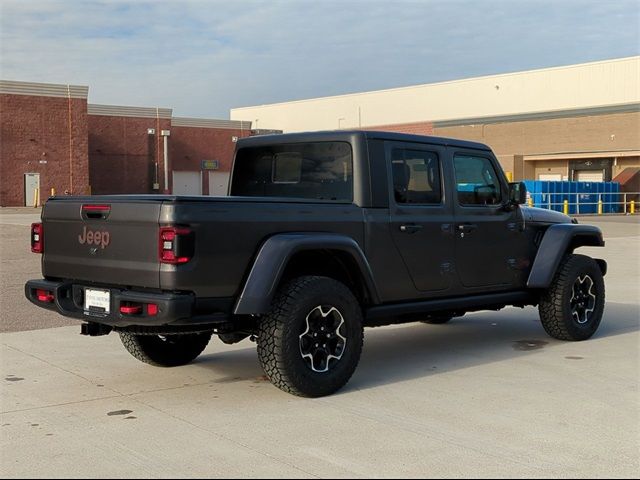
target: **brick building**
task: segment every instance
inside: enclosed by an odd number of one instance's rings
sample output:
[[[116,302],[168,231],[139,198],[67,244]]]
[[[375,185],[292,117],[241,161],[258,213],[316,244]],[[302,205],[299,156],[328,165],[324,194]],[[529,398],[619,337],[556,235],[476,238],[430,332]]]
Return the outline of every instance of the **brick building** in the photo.
[[[39,187],[40,201],[45,200],[54,187],[57,194],[162,193],[218,195],[226,192],[235,139],[257,133],[286,132],[359,128],[451,137],[479,141],[491,146],[506,171],[515,179],[558,180],[618,180],[626,191],[637,191],[640,184],[640,56],[620,59],[369,92],[232,109],[229,120],[203,119],[173,117],[171,108],[87,104],[88,87],[79,86],[0,81],[0,206],[34,204],[34,188]]]
[[[0,206],[33,205],[35,188],[39,188],[39,202],[44,201],[54,188],[57,194],[164,193],[219,195],[225,193],[236,139],[251,134],[250,122],[172,117],[172,109],[87,104],[88,87],[82,86],[0,81]]]
[[[33,190],[29,188],[38,182],[42,192],[55,188],[59,192],[87,193],[89,188],[87,98],[88,88],[83,86],[39,84],[19,82],[0,82],[0,206],[33,204]]]
[[[369,129],[433,135],[479,141],[492,147],[505,171],[512,173],[514,179],[604,181],[615,179],[629,183],[640,168],[640,56],[611,60],[421,85],[231,109],[230,119],[249,120],[266,128],[277,128],[287,132],[335,129]]]

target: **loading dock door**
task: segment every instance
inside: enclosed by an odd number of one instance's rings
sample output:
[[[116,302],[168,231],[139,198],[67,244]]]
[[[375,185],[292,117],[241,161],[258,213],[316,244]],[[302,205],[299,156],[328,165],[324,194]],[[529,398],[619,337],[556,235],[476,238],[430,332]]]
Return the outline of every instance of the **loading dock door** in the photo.
[[[209,196],[226,196],[228,191],[228,186],[230,173],[228,172],[211,171],[209,174]]]
[[[562,181],[562,175],[558,173],[554,173],[550,174],[539,174],[538,176],[538,180],[543,181]]]
[[[604,182],[604,170],[575,170],[574,173],[574,181],[597,182]]]
[[[173,171],[173,182],[172,195],[202,195],[202,185],[201,172],[197,171]]]
[[[24,173],[24,190],[25,194],[24,201],[25,206],[34,206],[34,200],[35,190],[40,188],[40,173]]]

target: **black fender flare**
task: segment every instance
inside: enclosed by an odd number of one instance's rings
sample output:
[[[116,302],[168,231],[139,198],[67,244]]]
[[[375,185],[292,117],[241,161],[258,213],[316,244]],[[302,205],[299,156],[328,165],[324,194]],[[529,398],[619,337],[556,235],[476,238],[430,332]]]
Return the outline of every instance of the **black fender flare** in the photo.
[[[235,305],[233,313],[238,315],[253,314],[264,314],[268,312],[282,275],[291,257],[299,252],[307,250],[339,250],[347,253],[355,260],[368,293],[373,303],[380,303],[372,272],[367,259],[357,242],[352,238],[345,235],[324,233],[287,233],[273,235],[263,243],[254,261],[241,293]]]
[[[603,247],[605,243],[600,229],[596,226],[575,224],[557,224],[549,226],[546,231],[537,252],[527,283],[527,288],[548,288],[564,255],[581,246],[594,246]],[[603,273],[606,274],[606,264],[605,260],[595,259]]]

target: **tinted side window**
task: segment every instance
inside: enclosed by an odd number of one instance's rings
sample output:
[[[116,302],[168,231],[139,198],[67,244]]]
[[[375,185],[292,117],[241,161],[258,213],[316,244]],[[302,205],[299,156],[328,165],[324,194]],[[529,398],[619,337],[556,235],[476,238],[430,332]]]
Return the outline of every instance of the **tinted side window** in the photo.
[[[441,187],[439,161],[436,153],[419,150],[413,150],[406,148],[393,148],[391,154],[394,195],[397,203],[418,204],[439,204],[441,200]]]
[[[231,196],[264,196],[306,199],[317,199],[344,203],[353,201],[353,178],[352,153],[350,144],[345,142],[311,142],[257,147],[247,147],[239,149],[235,159],[231,189]]]
[[[496,205],[501,203],[501,189],[497,174],[490,160],[486,158],[467,155],[456,155],[454,158],[454,164],[456,179],[458,200],[461,205]]]

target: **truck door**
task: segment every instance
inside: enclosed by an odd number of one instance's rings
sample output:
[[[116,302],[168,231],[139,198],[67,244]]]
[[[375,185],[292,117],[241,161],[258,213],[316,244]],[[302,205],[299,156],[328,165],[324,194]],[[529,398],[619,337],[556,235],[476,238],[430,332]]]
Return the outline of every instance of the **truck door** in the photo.
[[[453,166],[456,189],[454,193],[455,215],[455,246],[456,268],[461,283],[465,290],[478,289],[506,290],[522,286],[524,273],[528,269],[527,259],[527,243],[524,233],[524,220],[520,208],[511,209],[505,206],[508,193],[507,183],[497,162],[490,152],[461,150],[453,152]]]
[[[385,146],[388,171],[391,179],[390,224],[393,240],[403,260],[417,291],[445,295],[452,285],[454,249],[452,217],[453,213],[450,201],[445,203],[442,164],[446,150],[443,146],[404,142],[386,142]]]

